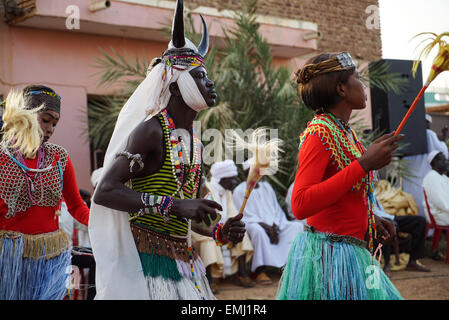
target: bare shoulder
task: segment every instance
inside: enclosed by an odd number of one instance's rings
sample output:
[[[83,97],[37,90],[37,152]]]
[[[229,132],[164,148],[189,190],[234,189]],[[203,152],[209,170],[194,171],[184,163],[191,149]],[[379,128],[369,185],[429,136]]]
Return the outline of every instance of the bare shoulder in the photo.
[[[132,153],[148,154],[154,151],[159,144],[157,143],[148,143],[153,142],[161,141],[163,137],[163,133],[162,128],[157,118],[154,117],[150,119],[139,124],[131,133],[128,139],[127,150]]]

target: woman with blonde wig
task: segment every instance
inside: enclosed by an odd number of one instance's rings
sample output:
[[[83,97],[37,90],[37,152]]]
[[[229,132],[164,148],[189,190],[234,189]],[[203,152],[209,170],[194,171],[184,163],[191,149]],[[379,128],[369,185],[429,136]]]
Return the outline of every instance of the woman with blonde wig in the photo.
[[[49,87],[33,85],[19,91],[11,90],[6,99],[3,116],[2,139],[0,148],[0,300],[47,300],[62,299],[66,291],[66,284],[71,271],[71,261],[70,242],[67,236],[58,226],[58,217],[63,199],[67,204],[68,210],[76,220],[88,226],[89,210],[80,197],[72,163],[65,148],[48,142],[60,118],[60,96]]]

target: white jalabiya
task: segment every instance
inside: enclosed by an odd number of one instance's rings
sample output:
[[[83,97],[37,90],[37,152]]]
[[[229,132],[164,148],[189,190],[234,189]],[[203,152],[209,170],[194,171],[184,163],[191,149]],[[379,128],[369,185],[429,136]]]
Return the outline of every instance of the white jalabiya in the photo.
[[[289,251],[292,243],[298,233],[303,231],[303,224],[297,220],[289,221],[277,200],[275,192],[269,183],[263,181],[259,181],[258,185],[251,193],[247,202],[242,220],[245,222],[247,231],[254,249],[251,271],[255,271],[260,266],[268,266],[281,267],[286,263]],[[272,244],[266,232],[260,224],[261,222],[271,226],[275,224],[280,228],[278,244]],[[233,196],[234,204],[238,209],[242,205],[246,188],[246,182],[243,182],[236,187]]]
[[[249,262],[253,254],[253,248],[247,232],[245,234],[243,240],[229,250],[226,246],[218,247],[212,238],[193,233],[196,244],[200,251],[199,252],[205,266],[211,266],[211,275],[215,278],[223,278],[227,276],[235,274],[238,270],[238,263],[237,258],[246,253],[246,262]],[[221,222],[225,223],[227,219],[236,216],[238,213],[233,201],[232,191],[224,189],[214,176],[211,181],[206,183],[207,188],[211,191],[211,199],[222,205],[223,211],[218,211],[221,215]],[[231,174],[234,170],[227,170]],[[222,176],[222,171],[217,175]],[[230,176],[225,173],[225,177]]]
[[[445,226],[449,225],[449,178],[445,175],[441,175],[437,172],[435,170],[431,170],[425,177],[423,181],[423,187],[426,192],[430,210],[437,224]],[[425,208],[426,218],[429,223],[430,221],[425,203],[422,204]]]
[[[414,177],[407,177],[403,179],[402,186],[403,191],[412,195],[418,207],[418,215],[425,216],[425,213],[423,205],[423,194],[422,185],[423,179],[430,170],[431,172],[431,167],[427,161],[427,156],[431,151],[436,150],[444,153],[447,159],[448,157],[448,149],[444,142],[440,141],[434,131],[428,129],[426,130],[427,140],[427,152],[428,153],[404,157],[406,168]]]
[[[285,199],[286,203],[287,211],[288,214],[291,218],[296,219],[296,218],[293,213],[291,207],[291,202],[294,185],[294,183],[292,183],[289,188]],[[305,224],[307,219],[302,219],[304,220],[298,220]]]
[[[97,294],[95,299],[105,299],[112,300],[123,299],[138,300],[154,298],[149,292],[149,287],[145,278],[135,243],[130,229],[129,216],[127,212],[112,209],[99,205],[92,201],[90,210],[89,229],[89,234],[96,263],[96,288]],[[124,151],[130,134],[141,122],[146,121],[159,112],[166,108],[171,96],[169,89],[170,83],[178,81],[181,75],[183,80],[178,82],[181,92],[186,91],[190,92],[188,101],[184,101],[193,109],[204,108],[206,104],[194,80],[188,72],[196,67],[186,68],[182,71],[169,68],[163,63],[159,63],[151,70],[126,103],[119,114],[104,160],[103,170],[100,179],[100,184],[104,175],[109,171],[117,153]],[[165,81],[161,80],[166,69]]]

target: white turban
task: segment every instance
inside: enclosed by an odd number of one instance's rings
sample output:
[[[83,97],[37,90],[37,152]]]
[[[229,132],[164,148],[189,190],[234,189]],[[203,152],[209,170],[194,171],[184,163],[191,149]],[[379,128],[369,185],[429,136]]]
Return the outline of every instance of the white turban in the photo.
[[[432,118],[429,114],[425,114],[425,118],[428,122],[432,123]]]
[[[233,160],[228,159],[223,161],[217,162],[212,165],[210,170],[212,178],[216,179],[218,181],[223,178],[225,178],[234,177],[238,175],[238,171],[236,166]]]
[[[431,164],[431,163],[436,156],[440,153],[440,151],[434,150],[430,152],[427,157],[427,161],[429,164],[430,166]]]
[[[103,167],[100,167],[92,172],[91,177],[91,182],[94,188],[96,187],[100,179],[101,175],[103,171]]]
[[[245,171],[249,169],[254,160],[254,158],[251,158],[249,159],[244,162],[243,162],[242,166]]]

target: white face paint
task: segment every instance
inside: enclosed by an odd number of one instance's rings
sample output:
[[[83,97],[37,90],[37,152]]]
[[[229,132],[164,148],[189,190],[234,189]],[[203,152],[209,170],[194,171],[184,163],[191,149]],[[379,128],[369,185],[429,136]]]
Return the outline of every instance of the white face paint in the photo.
[[[209,108],[193,77],[191,76],[190,71],[196,67],[187,67],[184,71],[180,71],[176,70],[175,73],[178,72],[180,73],[177,79],[178,86],[184,101],[188,106],[197,112]],[[185,44],[183,48],[190,49],[196,52],[198,51],[197,47],[187,38],[185,38]],[[171,40],[168,47],[168,50],[175,49]]]
[[[180,75],[177,82],[182,96],[185,103],[191,108],[197,112],[209,108],[206,102],[195,81],[191,75],[189,71],[183,71]]]

